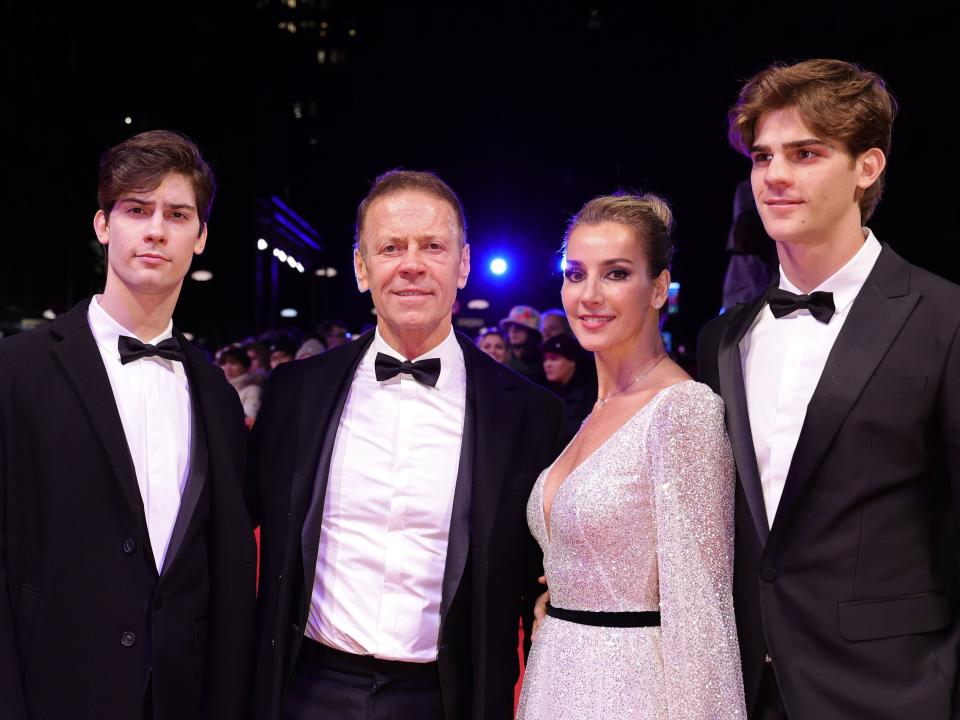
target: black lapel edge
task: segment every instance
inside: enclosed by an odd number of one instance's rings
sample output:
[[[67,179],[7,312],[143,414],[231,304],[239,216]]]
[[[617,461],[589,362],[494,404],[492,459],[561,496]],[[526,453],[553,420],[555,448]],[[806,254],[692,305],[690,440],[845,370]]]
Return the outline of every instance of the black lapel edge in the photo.
[[[195,528],[194,516],[199,499],[207,482],[210,468],[209,463],[210,424],[207,419],[211,415],[206,410],[206,406],[212,403],[212,399],[206,396],[206,389],[199,376],[204,370],[199,366],[209,362],[204,356],[193,348],[179,331],[174,330],[174,334],[180,342],[186,355],[186,360],[183,364],[189,385],[192,422],[190,457],[190,465],[187,481],[161,572],[161,580],[177,558],[189,531]]]
[[[144,533],[146,529],[145,513],[134,466],[114,395],[101,354],[87,319],[87,310],[92,299],[86,299],[52,324],[48,331],[61,339],[52,349],[52,353],[72,384],[85,409],[91,425],[98,438],[122,492]]]
[[[462,581],[469,553],[471,524],[472,490],[475,456],[476,434],[476,381],[475,358],[471,341],[458,333],[456,337],[463,355],[466,377],[466,396],[462,442],[449,531],[441,600],[441,621],[439,637],[443,639],[447,615]]]
[[[766,512],[761,482],[754,447],[747,403],[739,344],[759,314],[765,308],[770,287],[766,292],[751,304],[731,311],[738,313],[725,328],[721,336],[718,351],[718,373],[721,395],[725,402],[728,433],[737,467],[739,478],[761,546],[766,543],[769,535],[769,524]]]

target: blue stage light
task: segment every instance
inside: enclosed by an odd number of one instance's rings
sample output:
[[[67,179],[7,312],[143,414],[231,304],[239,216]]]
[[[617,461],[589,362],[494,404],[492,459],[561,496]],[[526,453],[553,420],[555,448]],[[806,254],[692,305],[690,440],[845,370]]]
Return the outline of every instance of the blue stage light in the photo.
[[[489,265],[490,272],[496,275],[502,275],[506,273],[508,268],[508,263],[503,257],[497,257],[492,259]]]

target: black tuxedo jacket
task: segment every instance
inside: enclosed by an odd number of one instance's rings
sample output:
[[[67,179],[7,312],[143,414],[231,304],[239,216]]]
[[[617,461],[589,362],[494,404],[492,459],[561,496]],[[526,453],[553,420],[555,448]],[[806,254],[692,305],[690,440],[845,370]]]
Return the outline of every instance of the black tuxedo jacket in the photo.
[[[0,342],[0,717],[4,720],[134,720],[142,716],[146,683],[152,683],[155,719],[246,718],[253,643],[256,547],[242,492],[245,433],[239,399],[220,371],[176,333],[184,347],[195,423],[190,473],[163,569],[156,572],[138,484],[108,376],[87,320],[87,300],[47,326]]]
[[[728,428],[738,470],[734,591],[748,708],[755,704],[766,655],[770,657],[790,720],[936,720],[957,717],[958,630],[957,599],[957,528],[960,486],[960,288],[904,261],[885,245],[836,339],[808,408],[773,525],[768,529],[746,402],[739,343],[766,302],[766,294],[751,305],[742,305],[709,323],[700,334],[700,377],[725,399]]]
[[[535,579],[541,572],[542,558],[526,527],[525,506],[536,477],[559,453],[563,424],[563,401],[487,357],[460,334],[467,376],[467,400],[464,433],[443,585],[438,658],[445,716],[450,720],[512,718],[513,688],[518,675],[517,624],[520,614],[530,612],[539,587]],[[254,718],[276,719],[300,647],[312,589],[321,524],[306,516],[313,497],[320,499],[311,518],[321,517],[329,466],[339,421],[355,371],[372,338],[372,331],[356,341],[313,358],[281,366],[272,374],[255,428],[252,458],[261,511],[261,578]]]

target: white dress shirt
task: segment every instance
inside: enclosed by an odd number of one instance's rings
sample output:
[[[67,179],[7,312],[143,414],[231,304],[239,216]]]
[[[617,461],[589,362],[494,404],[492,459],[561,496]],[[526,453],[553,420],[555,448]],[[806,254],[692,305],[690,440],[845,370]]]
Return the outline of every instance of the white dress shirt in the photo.
[[[823,371],[827,358],[857,296],[881,252],[881,246],[871,231],[864,227],[866,240],[854,257],[812,291],[832,292],[836,311],[828,323],[820,323],[804,308],[778,319],[774,317],[768,305],[763,308],[740,343],[743,374],[750,422],[768,522],[772,526],[809,403]],[[781,266],[779,288],[803,295],[786,277]]]
[[[429,662],[437,659],[442,588],[455,487],[457,481],[466,403],[466,374],[462,351],[452,330],[440,345],[416,359],[441,358],[441,371],[436,387],[425,386],[404,372],[382,383],[375,379],[374,361],[379,352],[404,360],[377,331],[356,372],[340,421],[332,455],[324,506],[314,585],[305,631],[307,637],[339,650],[391,660]]]
[[[121,365],[117,341],[120,335],[137,337],[108,314],[99,304],[99,295],[89,303],[88,321],[102,357],[113,392],[134,466],[145,513],[150,542],[158,572],[162,568],[189,471],[191,431],[191,404],[188,381],[182,363],[157,357],[143,358]],[[147,342],[154,345],[172,336],[172,320],[164,332]]]

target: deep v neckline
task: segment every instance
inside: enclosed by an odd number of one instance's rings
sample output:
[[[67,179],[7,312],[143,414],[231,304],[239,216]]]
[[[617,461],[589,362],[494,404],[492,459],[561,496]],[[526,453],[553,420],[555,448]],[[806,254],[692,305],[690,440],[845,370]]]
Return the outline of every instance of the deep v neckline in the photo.
[[[676,386],[686,382],[696,382],[691,379],[671,384],[661,389],[622,423],[617,429],[606,438],[577,465],[572,468],[558,484],[552,496],[550,516],[546,512],[546,487],[553,468],[565,454],[582,429],[582,427],[563,451],[546,470],[541,486],[540,513],[544,526],[544,533],[548,547],[552,542],[552,534],[550,524],[557,497],[570,478],[589,462],[619,434],[621,430],[636,419],[662,395],[667,391]]]

